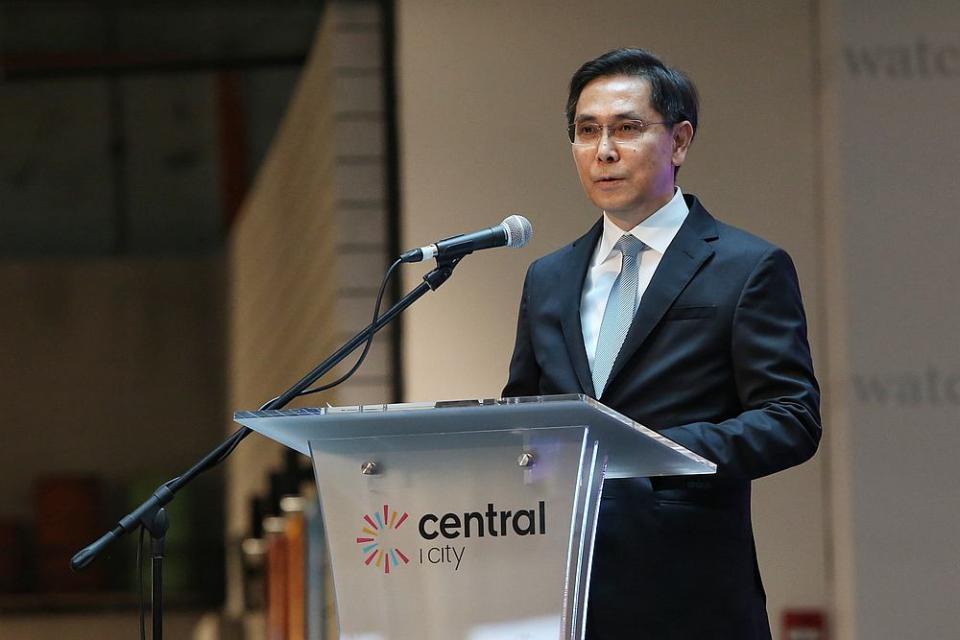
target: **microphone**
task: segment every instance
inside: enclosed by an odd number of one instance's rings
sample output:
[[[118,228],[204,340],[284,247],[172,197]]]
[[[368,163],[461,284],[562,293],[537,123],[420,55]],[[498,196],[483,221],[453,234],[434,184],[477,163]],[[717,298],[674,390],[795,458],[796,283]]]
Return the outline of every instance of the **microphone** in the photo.
[[[515,214],[506,218],[498,225],[470,233],[457,235],[426,246],[404,252],[399,259],[405,263],[418,262],[432,258],[458,258],[478,250],[504,246],[520,248],[526,245],[532,237],[532,225],[525,217]]]

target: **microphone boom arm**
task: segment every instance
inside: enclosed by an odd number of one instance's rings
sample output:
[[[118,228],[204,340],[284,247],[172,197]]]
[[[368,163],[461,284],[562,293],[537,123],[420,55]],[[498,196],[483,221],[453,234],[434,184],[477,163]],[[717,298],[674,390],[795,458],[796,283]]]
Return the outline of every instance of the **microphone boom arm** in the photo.
[[[148,527],[152,526],[156,513],[173,499],[178,491],[200,474],[214,467],[227,458],[236,446],[252,432],[248,427],[241,427],[183,474],[159,486],[149,498],[120,520],[115,527],[74,555],[70,563],[73,570],[78,571],[89,565],[112,542],[142,525]],[[401,313],[429,291],[435,291],[449,279],[462,257],[446,258],[438,256],[436,267],[423,276],[423,281],[386,311],[283,393],[263,406],[261,410],[278,410],[284,407],[363,344],[371,334],[375,334],[391,322]]]

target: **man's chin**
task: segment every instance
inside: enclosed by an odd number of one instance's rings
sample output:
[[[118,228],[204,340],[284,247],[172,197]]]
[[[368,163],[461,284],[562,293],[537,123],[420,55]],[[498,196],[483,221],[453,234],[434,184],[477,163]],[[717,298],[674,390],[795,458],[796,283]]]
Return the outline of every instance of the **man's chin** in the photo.
[[[611,197],[604,193],[601,197],[595,197],[591,198],[592,202],[600,209],[610,214],[626,214],[631,208],[625,200],[621,198]]]

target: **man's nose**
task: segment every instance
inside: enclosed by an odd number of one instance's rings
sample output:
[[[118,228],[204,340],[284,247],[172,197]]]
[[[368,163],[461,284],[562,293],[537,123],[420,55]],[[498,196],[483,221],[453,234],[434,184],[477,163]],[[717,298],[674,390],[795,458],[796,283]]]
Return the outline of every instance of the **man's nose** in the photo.
[[[597,154],[598,161],[605,163],[615,162],[618,158],[619,151],[607,132],[605,130],[598,141]]]

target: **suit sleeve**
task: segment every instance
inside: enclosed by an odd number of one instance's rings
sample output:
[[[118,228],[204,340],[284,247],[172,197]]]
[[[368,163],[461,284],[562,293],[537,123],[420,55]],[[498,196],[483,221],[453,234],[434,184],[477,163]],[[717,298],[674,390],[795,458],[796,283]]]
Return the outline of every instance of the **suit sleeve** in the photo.
[[[797,274],[791,259],[781,249],[772,249],[758,263],[744,285],[733,316],[731,350],[734,379],[743,412],[734,418],[717,423],[700,422],[663,429],[663,435],[716,463],[718,476],[748,479],[758,478],[803,462],[815,454],[821,435],[819,406],[820,392],[813,371]]]
[[[539,395],[540,391],[540,369],[535,356],[531,339],[529,313],[529,293],[531,289],[530,282],[533,277],[535,263],[529,267],[525,278],[518,316],[517,331],[515,345],[510,365],[508,382],[501,393],[501,397],[515,397]]]

